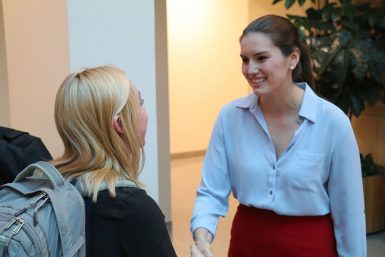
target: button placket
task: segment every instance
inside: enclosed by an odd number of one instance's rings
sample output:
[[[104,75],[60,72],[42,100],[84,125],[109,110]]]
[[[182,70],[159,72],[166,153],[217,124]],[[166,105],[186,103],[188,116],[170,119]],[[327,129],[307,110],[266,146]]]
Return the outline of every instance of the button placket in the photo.
[[[273,195],[274,190],[277,177],[276,170],[276,163],[275,161],[272,165],[272,169],[270,173],[270,177],[269,181],[270,179],[269,188],[269,196],[272,197]]]

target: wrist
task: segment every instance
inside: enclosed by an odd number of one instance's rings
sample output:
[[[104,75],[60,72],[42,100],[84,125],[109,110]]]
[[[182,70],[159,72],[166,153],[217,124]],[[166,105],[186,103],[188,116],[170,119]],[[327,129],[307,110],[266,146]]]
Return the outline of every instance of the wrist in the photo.
[[[206,244],[210,245],[212,241],[213,237],[213,235],[205,228],[200,227],[200,228],[195,229],[193,233],[193,238],[196,244],[199,245],[197,244],[201,245]]]

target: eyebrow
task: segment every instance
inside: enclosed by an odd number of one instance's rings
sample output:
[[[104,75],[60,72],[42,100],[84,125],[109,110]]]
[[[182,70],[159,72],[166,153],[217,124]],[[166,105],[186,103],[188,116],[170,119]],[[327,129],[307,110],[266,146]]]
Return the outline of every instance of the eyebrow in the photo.
[[[263,51],[255,53],[251,56],[257,56],[265,54],[269,54],[268,53],[267,51]],[[247,56],[240,54],[240,58],[241,56],[242,58]]]

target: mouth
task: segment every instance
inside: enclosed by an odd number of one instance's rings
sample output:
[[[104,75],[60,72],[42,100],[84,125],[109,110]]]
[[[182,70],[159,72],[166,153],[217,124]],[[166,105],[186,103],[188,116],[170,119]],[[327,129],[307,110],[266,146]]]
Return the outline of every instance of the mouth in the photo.
[[[259,88],[263,82],[267,80],[267,78],[265,77],[258,77],[256,78],[251,78],[249,79],[250,83],[250,85],[254,88]]]

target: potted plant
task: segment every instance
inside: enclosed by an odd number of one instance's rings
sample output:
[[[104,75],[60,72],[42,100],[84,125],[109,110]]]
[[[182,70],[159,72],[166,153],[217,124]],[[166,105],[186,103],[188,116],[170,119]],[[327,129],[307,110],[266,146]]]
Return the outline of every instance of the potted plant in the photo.
[[[380,101],[385,102],[384,94],[385,90],[384,82],[385,64],[385,1],[360,1],[342,0],[332,2],[327,0],[322,1],[310,0],[318,7],[305,9],[306,16],[286,15],[299,28],[301,39],[307,44],[312,61],[315,83],[315,91],[322,96],[340,107],[351,119],[353,115],[358,118],[364,110],[366,106],[375,104]],[[385,229],[385,206],[382,201],[385,194],[385,175],[382,168],[375,165],[371,154],[361,155],[361,162],[364,187],[367,222],[367,233]],[[302,7],[307,0],[274,0],[273,4],[283,1],[287,10],[297,2]]]
[[[361,161],[361,165],[363,177],[363,183],[365,202],[366,221],[366,225],[367,233],[371,233],[379,231],[385,229],[385,206],[383,202],[383,199],[385,195],[385,176],[384,167],[377,166],[374,162],[371,154],[369,152],[365,157],[360,153]]]

